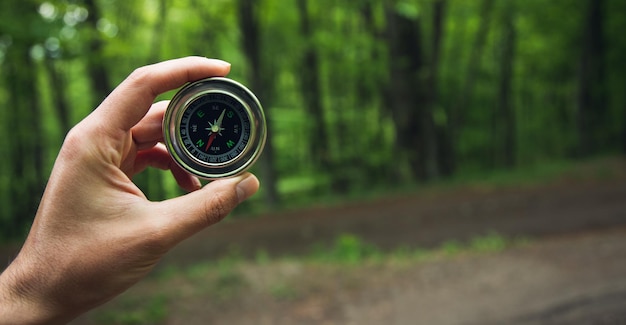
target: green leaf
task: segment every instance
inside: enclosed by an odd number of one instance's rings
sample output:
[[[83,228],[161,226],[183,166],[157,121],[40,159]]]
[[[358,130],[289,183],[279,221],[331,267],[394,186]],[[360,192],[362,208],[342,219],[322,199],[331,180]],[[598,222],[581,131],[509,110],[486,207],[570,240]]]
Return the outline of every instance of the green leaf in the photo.
[[[396,4],[395,8],[396,12],[405,17],[413,20],[418,18],[420,14],[420,10],[418,5],[412,2],[408,1],[400,1]]]

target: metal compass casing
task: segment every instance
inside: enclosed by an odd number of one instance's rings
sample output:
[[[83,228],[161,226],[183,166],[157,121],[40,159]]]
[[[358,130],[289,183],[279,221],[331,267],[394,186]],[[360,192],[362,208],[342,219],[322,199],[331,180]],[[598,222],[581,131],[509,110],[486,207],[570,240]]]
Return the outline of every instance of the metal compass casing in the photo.
[[[238,175],[250,168],[259,157],[265,144],[267,133],[265,116],[260,102],[250,90],[238,82],[222,77],[213,77],[186,84],[171,100],[164,117],[163,124],[164,140],[170,154],[176,163],[189,173],[201,178],[210,180]]]

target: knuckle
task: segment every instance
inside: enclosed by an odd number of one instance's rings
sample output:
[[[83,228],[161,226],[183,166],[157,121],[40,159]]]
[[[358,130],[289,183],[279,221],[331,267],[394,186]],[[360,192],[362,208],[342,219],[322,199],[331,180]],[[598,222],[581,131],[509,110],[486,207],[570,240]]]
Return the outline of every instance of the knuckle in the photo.
[[[135,83],[140,85],[146,81],[149,77],[150,72],[148,66],[144,66],[142,67],[136,68],[128,77],[128,81],[132,83]]]
[[[84,162],[85,160],[92,161],[93,159],[97,159],[99,154],[103,152],[98,150],[103,148],[92,145],[94,144],[94,139],[101,139],[105,136],[110,136],[102,125],[95,123],[88,122],[87,120],[84,120],[72,128],[67,134],[60,149],[59,156],[69,161]]]
[[[79,123],[69,131],[66,136],[63,142],[61,149],[60,154],[71,158],[79,155],[84,151],[82,150],[85,146],[86,139],[84,129],[83,131]]]
[[[150,66],[144,66],[135,69],[127,78],[124,82],[130,87],[134,89],[138,89],[146,92],[146,95],[153,97],[155,97],[160,94],[151,88],[151,81],[154,79],[155,75],[153,68]]]

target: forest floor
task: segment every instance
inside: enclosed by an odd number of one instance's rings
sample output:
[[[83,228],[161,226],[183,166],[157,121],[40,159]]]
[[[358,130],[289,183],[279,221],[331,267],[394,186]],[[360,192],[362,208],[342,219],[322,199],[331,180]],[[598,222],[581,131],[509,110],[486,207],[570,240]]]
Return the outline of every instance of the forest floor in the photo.
[[[166,256],[153,275],[116,300],[77,320],[73,324],[123,324],[146,323],[177,324],[573,324],[626,324],[626,160],[610,159],[578,167],[570,173],[551,181],[518,186],[473,185],[434,189],[410,194],[337,205],[282,212],[275,215],[223,222],[186,241]],[[340,259],[326,262],[310,252],[332,246],[339,237],[345,240]],[[368,247],[375,247],[379,254],[365,256]]]

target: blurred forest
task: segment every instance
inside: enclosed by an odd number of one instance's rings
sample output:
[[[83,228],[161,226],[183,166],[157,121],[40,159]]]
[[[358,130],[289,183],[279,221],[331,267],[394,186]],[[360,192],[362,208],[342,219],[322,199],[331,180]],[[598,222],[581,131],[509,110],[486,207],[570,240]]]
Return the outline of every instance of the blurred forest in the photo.
[[[167,59],[190,55],[221,58],[234,64],[230,77],[246,84],[258,95],[266,110],[270,134],[262,159],[254,169],[262,182],[262,192],[251,207],[277,208],[298,197],[340,196],[368,189],[387,189],[435,181],[469,173],[531,165],[554,159],[574,159],[626,151],[626,8],[623,0],[299,0],[289,1],[267,0],[133,0],[4,0],[0,2],[0,154],[3,158],[0,164],[0,238],[20,237],[30,224],[57,153],[68,130],[88,114],[124,78],[136,67]],[[179,194],[175,182],[165,172],[148,170],[136,179],[149,198],[158,200]]]

